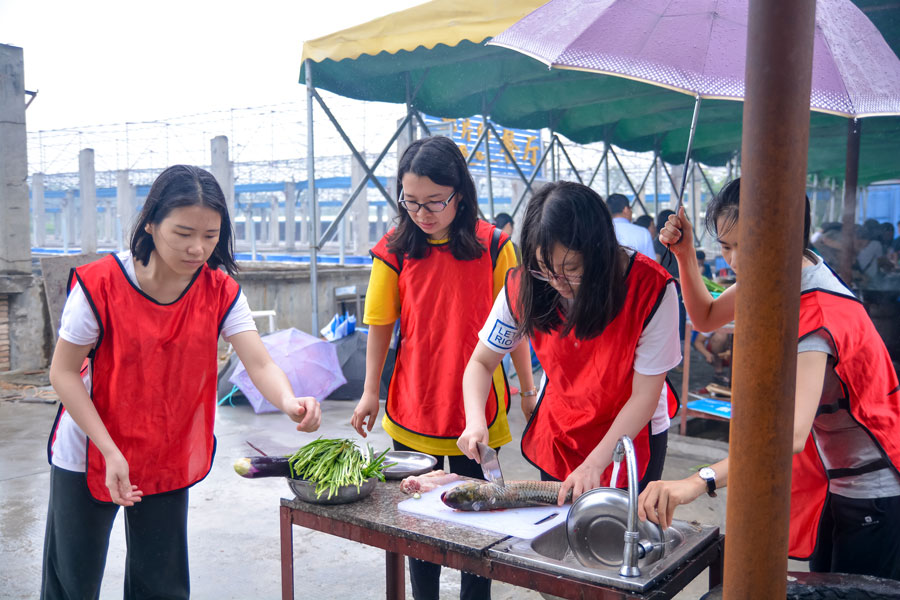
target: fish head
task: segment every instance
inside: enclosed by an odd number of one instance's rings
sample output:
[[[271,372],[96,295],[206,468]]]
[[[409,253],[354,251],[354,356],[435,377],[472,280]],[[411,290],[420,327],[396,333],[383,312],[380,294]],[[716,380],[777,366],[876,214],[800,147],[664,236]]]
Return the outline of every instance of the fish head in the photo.
[[[487,497],[482,487],[484,484],[476,482],[466,482],[450,489],[442,493],[441,499],[444,504],[456,510],[471,511],[488,510],[491,504],[491,498]]]

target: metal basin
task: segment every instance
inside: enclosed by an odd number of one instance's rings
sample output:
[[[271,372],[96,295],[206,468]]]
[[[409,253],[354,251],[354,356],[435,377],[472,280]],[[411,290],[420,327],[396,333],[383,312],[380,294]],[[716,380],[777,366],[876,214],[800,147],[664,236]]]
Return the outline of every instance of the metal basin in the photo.
[[[674,570],[718,540],[719,528],[676,520],[665,532],[665,548],[649,554],[638,562],[642,575],[635,577],[623,577],[618,573],[620,563],[607,565],[598,561],[589,567],[580,562],[570,546],[566,523],[562,523],[532,539],[509,538],[488,551],[491,558],[577,579],[630,591],[644,592],[652,588]],[[619,547],[623,546],[622,534],[614,531]],[[616,563],[607,556],[604,560],[611,563]]]

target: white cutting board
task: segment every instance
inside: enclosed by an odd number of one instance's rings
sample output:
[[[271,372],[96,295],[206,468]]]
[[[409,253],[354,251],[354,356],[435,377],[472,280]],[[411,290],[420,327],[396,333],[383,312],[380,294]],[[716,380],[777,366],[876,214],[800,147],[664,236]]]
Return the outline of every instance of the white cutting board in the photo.
[[[566,504],[561,507],[555,506],[547,506],[486,511],[457,511],[445,505],[440,498],[443,492],[463,483],[454,482],[425,493],[419,499],[411,498],[398,503],[398,508],[402,511],[417,515],[451,522],[524,539],[531,539],[560,523],[564,523],[571,504]],[[544,521],[546,517],[556,515]]]

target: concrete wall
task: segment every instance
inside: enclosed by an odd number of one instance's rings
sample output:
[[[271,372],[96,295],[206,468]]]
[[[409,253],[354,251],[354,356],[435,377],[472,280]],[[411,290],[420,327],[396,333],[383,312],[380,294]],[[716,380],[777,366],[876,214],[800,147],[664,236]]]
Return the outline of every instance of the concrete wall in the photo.
[[[276,328],[281,329],[293,327],[311,334],[311,307],[310,272],[308,266],[261,265],[257,263],[240,263],[241,271],[236,278],[241,285],[252,310],[273,310],[277,311]],[[335,312],[334,289],[341,286],[357,285],[363,288],[367,285],[371,268],[367,266],[320,266],[318,272],[318,301],[320,326],[324,326],[332,317]],[[257,324],[264,333],[266,324],[260,319]]]
[[[10,359],[9,369],[13,371],[41,369],[48,366],[52,351],[51,327],[42,278],[37,275],[16,277],[19,292],[8,295],[9,306],[8,310]]]

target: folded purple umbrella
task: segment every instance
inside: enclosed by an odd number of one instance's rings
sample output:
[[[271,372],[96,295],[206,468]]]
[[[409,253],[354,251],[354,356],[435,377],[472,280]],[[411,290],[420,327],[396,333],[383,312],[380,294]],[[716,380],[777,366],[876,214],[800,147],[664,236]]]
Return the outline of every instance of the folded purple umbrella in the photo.
[[[334,345],[297,329],[289,328],[264,336],[262,340],[274,362],[285,372],[294,392],[295,396],[312,396],[320,401],[325,398],[333,391],[346,383]],[[241,390],[257,413],[279,410],[266,400],[253,384],[243,364],[239,362],[229,380]]]

